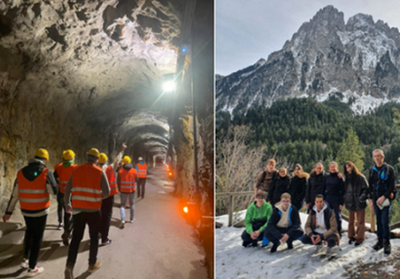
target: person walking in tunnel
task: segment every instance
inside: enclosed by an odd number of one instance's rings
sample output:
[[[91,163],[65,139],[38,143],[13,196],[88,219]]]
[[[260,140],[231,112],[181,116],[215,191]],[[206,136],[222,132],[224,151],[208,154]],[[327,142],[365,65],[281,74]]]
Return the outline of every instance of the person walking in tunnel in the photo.
[[[99,158],[98,165],[106,174],[109,184],[110,188],[110,192],[109,197],[102,201],[101,212],[101,220],[100,231],[102,238],[102,246],[106,245],[111,244],[112,240],[108,238],[111,221],[112,213],[112,209],[114,202],[114,195],[118,193],[118,189],[116,179],[113,171],[117,168],[120,161],[127,146],[124,143],[121,151],[115,159],[112,165],[107,165],[108,156],[104,153],[100,153]]]
[[[268,159],[267,164],[267,165],[264,171],[260,172],[257,177],[256,185],[254,189],[254,193],[255,191],[254,197],[256,197],[258,191],[260,190],[264,191],[267,196],[272,183],[275,178],[278,177],[278,172],[275,168],[276,162],[274,159]]]
[[[395,197],[394,193],[395,189],[395,173],[393,167],[384,162],[384,152],[380,149],[375,149],[372,154],[375,165],[369,170],[369,189],[371,196],[371,207],[374,211],[376,216],[377,230],[378,241],[372,248],[377,251],[384,248],[384,253],[388,255],[391,253],[390,234],[390,213],[392,201]]]
[[[21,267],[28,268],[28,277],[33,277],[43,272],[45,268],[36,266],[38,258],[50,205],[50,194],[54,196],[57,194],[57,185],[52,172],[47,169],[45,164],[49,159],[49,155],[46,149],[40,149],[35,153],[35,157],[29,161],[27,166],[18,171],[11,197],[7,206],[5,215],[3,217],[4,222],[9,220],[17,202],[19,200],[22,214],[26,224],[26,228],[24,240],[24,253]]]
[[[136,165],[136,169],[138,178],[138,184],[137,182],[138,187],[138,191],[137,195],[138,199],[140,196],[143,200],[144,199],[145,189],[146,180],[148,172],[148,167],[146,163],[144,162],[142,157],[139,157],[138,160],[139,161]]]
[[[128,198],[130,205],[130,223],[134,223],[134,197],[136,188],[137,174],[136,168],[132,168],[131,159],[128,155],[123,158],[123,166],[119,170],[117,182],[118,188],[120,192],[121,198],[121,205],[120,209],[121,213],[121,229],[125,228],[125,212],[126,202]]]
[[[79,166],[74,169],[66,187],[64,198],[64,202],[68,212],[74,214],[73,223],[73,230],[71,243],[69,249],[65,272],[65,279],[73,279],[73,269],[76,262],[79,246],[83,236],[86,224],[89,226],[90,243],[89,262],[88,272],[90,273],[100,268],[101,263],[97,261],[98,243],[98,236],[101,219],[101,210],[102,199],[109,197],[110,190],[106,174],[96,165],[100,155],[98,149],[92,148],[87,153],[87,163]]]
[[[265,229],[272,212],[272,206],[265,201],[266,197],[265,192],[259,189],[256,196],[256,200],[251,203],[246,212],[245,223],[245,229],[241,236],[243,241],[242,246],[247,247],[256,247],[258,242],[263,238]]]
[[[62,225],[63,220],[62,216],[63,206],[64,208],[63,203],[60,199],[60,194],[59,196],[60,191],[58,188],[57,199],[58,206],[57,208],[58,220],[59,224],[57,229],[61,230],[63,227],[63,223]],[[53,174],[56,180],[57,184],[58,183],[56,178],[55,176],[55,172],[56,174],[57,169],[63,165],[63,162],[61,162],[54,166],[54,172]],[[62,159],[64,162],[64,155],[66,151],[65,149],[62,154]],[[65,212],[64,213],[65,215]]]
[[[331,162],[329,165],[329,170],[330,174],[326,178],[323,185],[322,189],[321,194],[324,195],[325,199],[329,206],[335,213],[339,235],[341,237],[342,222],[342,218],[341,213],[343,207],[344,201],[344,195],[345,191],[343,178],[338,176],[339,171],[338,170],[338,166],[336,162]]]
[[[290,184],[288,193],[291,195],[292,199],[291,204],[296,207],[296,208],[299,212],[300,210],[303,206],[305,195],[306,194],[307,180],[309,178],[309,174],[304,172],[302,167],[300,164],[296,164],[294,168],[293,178],[292,179],[291,184]]]
[[[275,206],[272,213],[265,230],[265,237],[274,244],[273,245],[270,251],[272,253],[276,252],[279,245],[286,242],[288,249],[293,249],[293,241],[299,239],[304,233],[301,227],[301,222],[298,210],[291,203],[291,195],[288,193],[283,193],[281,196],[281,200]]]
[[[72,229],[71,214],[67,213],[65,209],[64,201],[64,197],[65,189],[72,173],[73,169],[78,166],[74,163],[75,153],[71,150],[66,150],[63,154],[63,161],[62,165],[57,168],[54,173],[54,176],[58,184],[58,192],[57,196],[58,206],[58,216],[59,226],[58,228],[62,227],[62,212],[64,209],[64,233],[62,234],[62,238],[64,245],[68,246],[68,238],[70,233]]]

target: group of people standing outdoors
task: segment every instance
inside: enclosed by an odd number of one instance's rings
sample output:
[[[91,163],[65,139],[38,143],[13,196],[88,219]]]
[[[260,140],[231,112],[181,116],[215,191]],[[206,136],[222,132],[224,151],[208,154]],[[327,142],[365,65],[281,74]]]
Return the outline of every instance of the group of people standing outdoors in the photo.
[[[97,261],[97,255],[100,236],[102,245],[110,245],[112,240],[108,238],[115,195],[120,192],[121,198],[120,210],[121,214],[121,224],[120,228],[124,228],[125,222],[125,209],[129,199],[130,218],[127,222],[134,223],[134,200],[137,184],[138,186],[138,197],[144,198],[146,178],[149,171],[142,157],[138,157],[138,162],[134,168],[129,156],[122,157],[127,146],[123,144],[122,149],[111,165],[107,164],[108,158],[105,153],[101,153],[95,148],[88,150],[85,163],[79,166],[74,163],[75,154],[71,149],[63,152],[63,161],[54,167],[54,174],[46,167],[49,157],[48,151],[44,149],[37,150],[34,157],[29,161],[28,165],[18,172],[3,221],[8,222],[18,200],[20,203],[21,211],[26,223],[26,230],[24,240],[24,254],[21,267],[26,268],[28,277],[33,277],[43,272],[45,268],[36,266],[42,241],[50,206],[50,195],[57,196],[58,206],[58,229],[65,228],[61,237],[64,245],[69,246],[66,268],[64,274],[66,279],[73,279],[73,269],[76,262],[79,246],[84,234],[86,223],[89,227],[90,242],[89,263],[88,272],[92,272],[100,268],[101,263]],[[72,231],[72,242],[68,242]]]
[[[395,175],[393,167],[384,162],[384,152],[380,149],[375,149],[372,154],[375,165],[370,168],[367,179],[350,160],[343,165],[343,172],[339,172],[339,166],[335,161],[329,164],[329,172],[325,172],[323,164],[318,162],[310,174],[305,173],[301,165],[296,163],[292,177],[288,174],[286,168],[275,169],[276,163],[274,159],[268,159],[266,168],[257,177],[255,189],[255,201],[250,204],[246,213],[245,222],[245,230],[242,235],[243,246],[248,247],[258,246],[258,241],[263,240],[263,247],[272,241],[271,251],[273,254],[282,243],[287,243],[288,249],[292,249],[294,240],[300,240],[305,244],[317,245],[317,250],[321,250],[325,242],[328,246],[327,254],[331,254],[331,248],[339,244],[342,236],[342,219],[341,212],[344,207],[349,211],[348,235],[349,243],[358,246],[362,244],[365,238],[365,215],[368,199],[370,199],[370,206],[376,217],[378,242],[372,247],[377,251],[383,248],[385,254],[391,254],[390,237],[390,215],[391,203],[395,196]],[[307,209],[308,217],[303,231],[299,214],[304,205]]]

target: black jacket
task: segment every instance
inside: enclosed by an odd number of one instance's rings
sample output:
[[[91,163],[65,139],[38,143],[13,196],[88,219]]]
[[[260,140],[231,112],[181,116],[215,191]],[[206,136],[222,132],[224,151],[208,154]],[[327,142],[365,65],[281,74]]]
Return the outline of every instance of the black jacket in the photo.
[[[395,175],[393,167],[385,163],[383,166],[385,169],[386,167],[385,172],[388,173],[388,177],[386,181],[380,180],[379,186],[378,183],[378,174],[372,167],[369,172],[369,180],[368,178],[369,186],[369,190],[371,195],[375,200],[383,195],[387,198],[389,198],[390,194],[394,192],[393,191],[395,186]],[[376,166],[373,167],[377,168]]]
[[[356,211],[366,208],[367,206],[366,200],[368,199],[368,195],[369,189],[366,179],[363,175],[356,175],[353,180],[348,174],[346,177],[345,187],[344,204],[347,210]]]
[[[321,193],[325,196],[323,197],[331,196],[335,196],[339,197],[339,204],[341,205],[345,204],[343,199],[345,191],[343,178],[341,178],[337,177],[338,173],[329,173],[325,179],[323,185],[323,187]]]
[[[300,176],[293,176],[291,183],[289,187],[289,192],[291,196],[291,199],[292,203],[296,208],[296,209],[300,210],[303,204],[304,199],[306,194],[307,182],[308,174],[304,173],[301,173]]]
[[[281,200],[281,195],[284,193],[289,191],[289,187],[291,182],[291,179],[288,175],[283,178],[280,176],[276,177],[271,184],[268,194],[267,201],[271,203],[272,205],[273,206]]]
[[[268,224],[265,230],[272,234],[278,239],[282,238],[281,232],[278,229],[277,225],[281,218],[280,211],[279,209],[275,207],[268,222]],[[290,204],[291,208],[287,209],[292,211],[289,215],[289,221],[291,225],[288,229],[287,233],[289,236],[293,234],[291,233],[296,230],[301,230],[302,232],[301,226],[301,222],[298,210]]]
[[[305,200],[307,204],[309,203],[314,204],[316,195],[321,194],[325,178],[329,175],[324,172],[323,172],[318,175],[317,176],[316,172],[312,172],[308,180],[306,194]]]

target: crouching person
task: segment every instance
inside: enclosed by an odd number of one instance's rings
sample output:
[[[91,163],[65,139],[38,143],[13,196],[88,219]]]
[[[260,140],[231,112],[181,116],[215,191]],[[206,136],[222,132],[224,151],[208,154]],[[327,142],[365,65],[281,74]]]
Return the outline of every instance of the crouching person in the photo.
[[[248,208],[246,213],[245,222],[245,230],[242,235],[243,245],[245,247],[257,247],[257,242],[262,240],[266,226],[271,215],[272,211],[272,206],[264,200],[266,199],[265,192],[261,190],[259,190],[256,195],[256,199]]]
[[[287,243],[288,249],[293,249],[293,241],[300,238],[303,234],[303,231],[301,227],[301,223],[298,210],[291,204],[291,195],[288,193],[283,193],[281,196],[281,200],[276,204],[269,221],[265,231],[265,236],[273,245],[270,251],[271,253],[275,253],[280,243]]]
[[[323,241],[326,241],[328,246],[327,255],[331,255],[331,248],[335,246],[339,242],[340,238],[338,233],[335,212],[325,203],[323,195],[320,194],[315,197],[315,204],[313,208],[312,208],[305,225],[305,233],[301,240],[304,244],[318,245],[316,251],[320,251],[323,246]]]

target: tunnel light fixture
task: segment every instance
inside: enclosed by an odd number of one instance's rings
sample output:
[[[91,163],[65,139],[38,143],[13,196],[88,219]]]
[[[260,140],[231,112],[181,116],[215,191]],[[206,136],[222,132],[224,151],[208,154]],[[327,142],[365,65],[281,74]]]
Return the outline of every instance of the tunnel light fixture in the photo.
[[[188,207],[186,205],[183,209],[184,212],[187,213],[189,212]]]
[[[175,88],[176,85],[175,84],[173,81],[169,81],[165,82],[163,86],[164,90],[164,92],[172,92]]]

